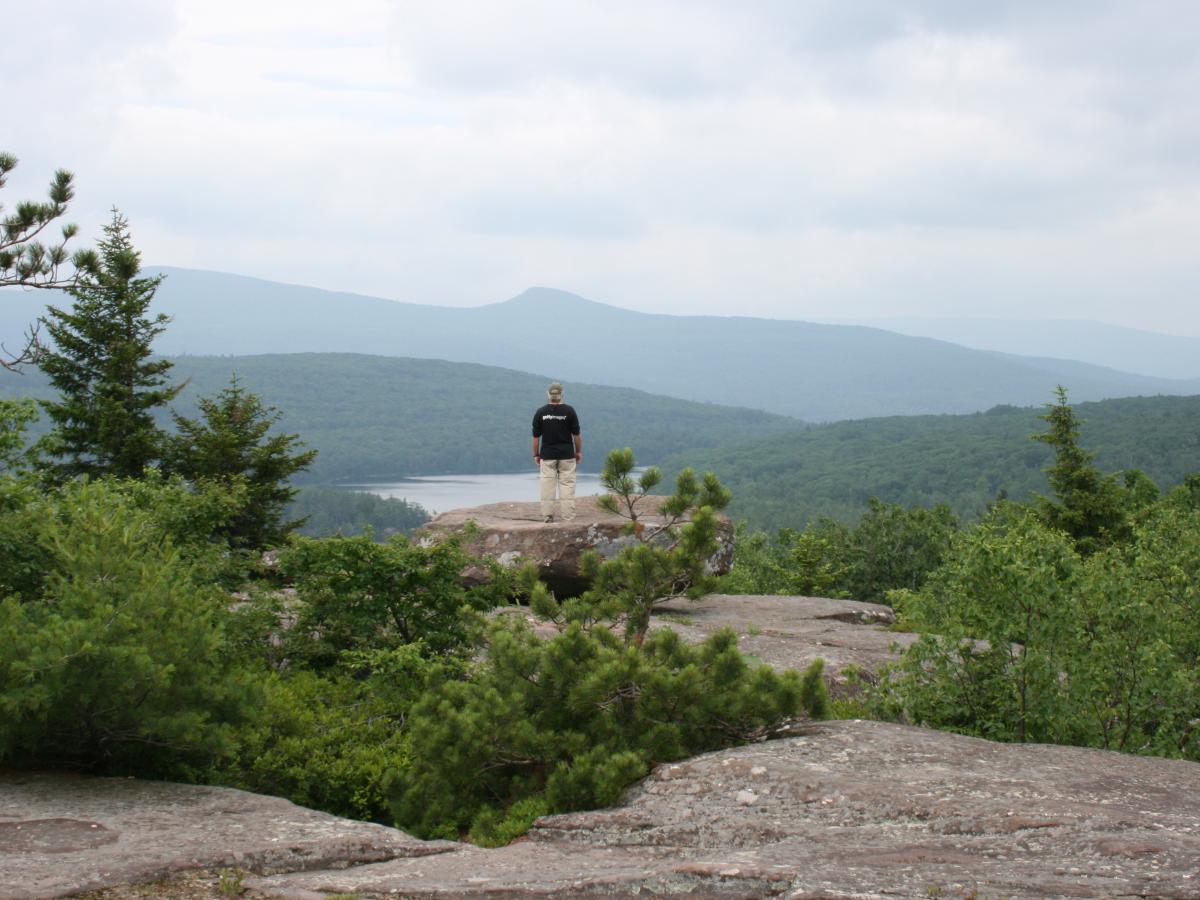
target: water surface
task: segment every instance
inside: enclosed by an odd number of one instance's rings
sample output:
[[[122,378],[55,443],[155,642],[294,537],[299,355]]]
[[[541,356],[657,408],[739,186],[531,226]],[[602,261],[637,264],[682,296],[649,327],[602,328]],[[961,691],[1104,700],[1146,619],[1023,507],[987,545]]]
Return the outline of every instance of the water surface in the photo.
[[[351,489],[372,493],[385,498],[399,498],[422,505],[432,516],[453,509],[506,501],[536,501],[538,497],[538,472],[534,469],[525,473],[479,475],[475,474],[462,474],[416,477],[395,482],[348,485]],[[578,473],[576,494],[582,496],[603,493],[597,473]]]

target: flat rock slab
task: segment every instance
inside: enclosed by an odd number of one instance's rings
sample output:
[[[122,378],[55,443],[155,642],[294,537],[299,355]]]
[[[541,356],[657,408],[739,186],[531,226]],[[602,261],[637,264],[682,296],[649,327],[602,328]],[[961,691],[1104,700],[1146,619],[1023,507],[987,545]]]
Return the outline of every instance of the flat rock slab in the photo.
[[[229,867],[264,873],[335,867],[446,851],[459,845],[448,842],[423,842],[395,829],[345,819],[299,807],[287,801],[228,788],[193,786],[115,778],[81,778],[11,774],[0,777],[0,896],[7,900],[64,896],[87,890],[153,881],[197,869]]]
[[[724,627],[736,631],[740,651],[780,671],[793,668],[802,670],[818,658],[826,660],[825,678],[834,696],[856,695],[860,690],[848,677],[853,669],[875,674],[883,664],[898,661],[903,650],[918,638],[915,634],[890,630],[896,619],[894,611],[885,605],[816,597],[709,594],[695,601],[680,597],[655,606],[650,629],[670,628],[688,643],[700,643]],[[542,638],[553,637],[556,627],[531,615],[526,607],[505,607],[499,614],[523,616]]]
[[[252,887],[279,897],[318,897],[331,891],[376,896],[487,898],[543,896],[622,896],[690,893],[696,896],[819,898],[940,897],[1039,898],[1200,897],[1200,764],[1065,747],[1001,744],[912,727],[860,721],[814,724],[805,735],[713,753],[658,768],[612,809],[542,818],[524,841],[494,851],[472,848],[333,871],[281,875],[247,880]]]
[[[579,559],[584,550],[594,549],[605,559],[616,556],[622,549],[635,543],[637,539],[622,532],[630,520],[599,508],[597,496],[582,496],[576,500],[576,516],[573,520],[544,522],[537,502],[504,502],[451,510],[437,516],[413,533],[418,541],[432,541],[451,534],[461,534],[471,522],[476,528],[475,536],[463,545],[468,551],[479,556],[490,556],[505,565],[535,564],[541,578],[559,597],[576,596],[588,586],[579,576]],[[718,549],[707,563],[709,571],[716,574],[728,573],[733,561],[734,529],[728,517],[719,516]],[[665,498],[648,496],[637,506],[639,519],[648,529],[664,523],[656,507]],[[478,577],[483,573],[467,573]]]
[[[826,678],[835,695],[853,692],[847,681],[848,669],[857,668],[873,673],[884,663],[897,661],[901,651],[917,639],[914,634],[889,630],[897,619],[890,606],[847,600],[796,596],[741,595],[712,594],[695,601],[677,599],[656,606],[651,628],[670,627],[688,642],[697,643],[726,626],[738,632],[740,650],[777,669],[805,668],[819,657],[826,661]]]

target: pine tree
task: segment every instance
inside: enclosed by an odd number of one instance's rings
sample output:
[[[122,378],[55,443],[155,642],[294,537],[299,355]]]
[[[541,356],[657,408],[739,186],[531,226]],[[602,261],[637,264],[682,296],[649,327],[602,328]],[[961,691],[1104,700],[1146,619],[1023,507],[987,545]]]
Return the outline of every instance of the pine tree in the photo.
[[[175,397],[183,385],[168,386],[166,375],[172,364],[164,359],[152,359],[152,343],[170,320],[165,314],[151,316],[148,308],[163,277],[139,278],[140,255],[132,245],[127,220],[115,210],[99,244],[99,266],[97,272],[87,274],[66,290],[74,301],[69,310],[51,306],[42,321],[53,344],[38,351],[37,363],[61,394],[59,400],[41,402],[55,426],[40,447],[50,459],[45,467],[52,480],[63,480],[80,475],[137,477],[160,457],[164,436],[153,420],[152,411]]]
[[[653,606],[673,597],[685,595],[695,599],[714,587],[712,576],[707,573],[706,564],[719,547],[717,513],[733,499],[714,473],[708,472],[699,480],[692,469],[686,468],[678,475],[673,495],[661,499],[648,493],[662,481],[658,467],[647,468],[635,483],[631,476],[637,465],[631,448],[612,450],[606,458],[600,481],[611,493],[599,497],[599,506],[630,521],[624,530],[638,542],[623,549],[617,556],[603,561],[595,551],[586,551],[581,558],[581,573],[593,585],[582,596],[559,603],[529,569],[525,574],[531,609],[538,616],[559,623],[592,623],[608,618],[623,619],[627,640],[640,646],[648,633]],[[647,527],[642,506],[648,498],[656,501],[661,522]]]
[[[73,176],[69,171],[58,169],[48,189],[48,202],[20,201],[9,215],[0,220],[0,286],[20,285],[26,287],[66,287],[73,283],[74,277],[61,275],[59,270],[67,261],[66,243],[78,233],[77,225],[63,224],[60,243],[47,246],[37,239],[51,223],[64,215],[74,192]],[[70,260],[78,270],[88,271],[95,269],[96,257],[92,251],[81,250]],[[4,187],[8,174],[17,166],[17,159],[11,154],[0,152],[0,188]]]
[[[13,286],[40,288],[60,288],[73,284],[79,273],[96,271],[98,262],[95,252],[89,249],[77,251],[70,259],[75,271],[64,273],[60,271],[68,261],[66,245],[79,231],[75,224],[63,224],[58,244],[45,244],[39,238],[51,223],[63,216],[74,193],[73,174],[60,168],[49,185],[47,202],[19,201],[12,213],[0,219],[0,287]],[[23,364],[31,361],[37,349],[36,328],[32,328],[25,336],[20,350],[10,351],[0,343],[0,367],[16,372]],[[11,154],[0,152],[0,188],[4,187],[8,174],[17,166],[17,159]]]
[[[199,403],[203,421],[173,414],[179,434],[170,441],[167,464],[171,470],[194,482],[204,480],[241,480],[247,488],[245,505],[224,532],[232,545],[241,548],[261,548],[280,544],[289,533],[302,525],[304,520],[283,521],[284,511],[298,491],[287,483],[292,475],[307,468],[316,456],[317,450],[300,451],[300,437],[295,434],[267,434],[282,415],[276,408],[264,405],[259,397],[243,388],[235,375],[228,386],[214,398],[202,398]]]

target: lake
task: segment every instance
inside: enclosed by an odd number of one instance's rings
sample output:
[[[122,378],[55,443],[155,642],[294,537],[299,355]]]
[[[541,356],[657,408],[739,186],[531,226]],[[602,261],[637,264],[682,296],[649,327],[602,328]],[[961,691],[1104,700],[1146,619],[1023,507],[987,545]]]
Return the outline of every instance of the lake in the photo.
[[[371,493],[386,498],[398,498],[419,504],[433,515],[452,509],[505,501],[538,501],[538,474],[536,469],[526,473],[481,475],[473,474],[415,477],[396,482],[346,485],[351,489]],[[580,496],[604,493],[597,473],[578,473],[576,493]]]

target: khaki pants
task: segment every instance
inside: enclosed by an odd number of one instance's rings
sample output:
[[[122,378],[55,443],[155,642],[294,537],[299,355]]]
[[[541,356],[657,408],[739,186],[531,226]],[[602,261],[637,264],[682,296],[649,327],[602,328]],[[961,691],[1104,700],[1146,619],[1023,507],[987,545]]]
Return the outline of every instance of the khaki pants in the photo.
[[[574,459],[543,459],[540,464],[540,477],[539,481],[541,514],[545,516],[558,516],[565,520],[574,519],[575,513],[576,463]],[[556,490],[559,510],[556,511]]]

